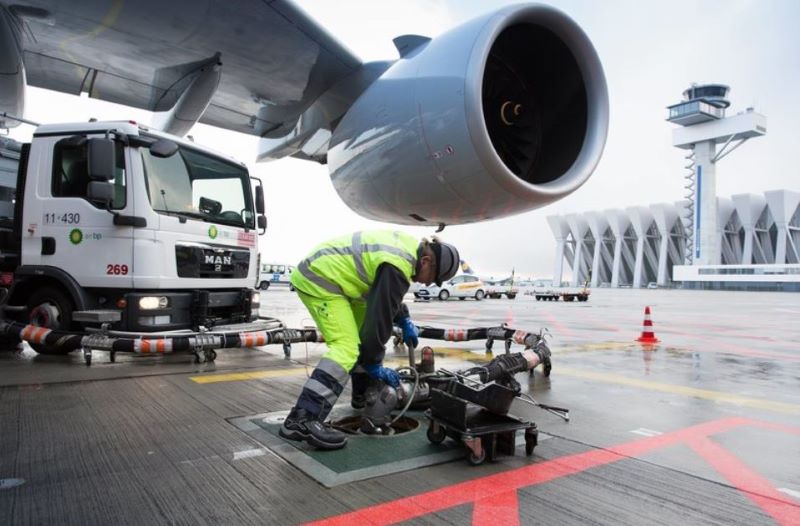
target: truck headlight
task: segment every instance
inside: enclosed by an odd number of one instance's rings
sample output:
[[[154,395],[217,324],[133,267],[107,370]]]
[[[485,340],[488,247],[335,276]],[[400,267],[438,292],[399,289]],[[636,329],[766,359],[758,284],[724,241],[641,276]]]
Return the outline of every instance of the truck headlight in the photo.
[[[254,304],[260,304],[260,293],[258,292],[253,292],[251,298],[251,303]]]
[[[164,296],[147,296],[139,299],[139,308],[142,310],[148,310],[163,309],[167,308],[168,304],[168,298]]]

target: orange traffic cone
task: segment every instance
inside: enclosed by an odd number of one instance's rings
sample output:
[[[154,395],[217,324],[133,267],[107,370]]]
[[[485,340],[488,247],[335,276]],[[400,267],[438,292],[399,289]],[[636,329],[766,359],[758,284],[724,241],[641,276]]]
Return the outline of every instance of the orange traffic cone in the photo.
[[[655,337],[653,329],[653,324],[651,318],[651,311],[649,306],[646,306],[644,315],[644,319],[642,332],[640,337],[636,341],[643,343],[656,343],[660,341]]]

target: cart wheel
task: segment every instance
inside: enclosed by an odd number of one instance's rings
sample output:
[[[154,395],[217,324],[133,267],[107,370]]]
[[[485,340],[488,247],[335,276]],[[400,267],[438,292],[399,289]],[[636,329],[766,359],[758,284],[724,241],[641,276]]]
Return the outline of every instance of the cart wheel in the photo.
[[[481,464],[485,461],[486,457],[486,450],[481,447],[480,454],[476,455],[475,453],[470,450],[468,457],[468,461],[470,465],[476,466]]]
[[[525,451],[527,456],[530,456],[538,443],[538,430],[534,428],[528,428],[525,432]]]
[[[111,363],[115,363],[116,359],[116,352],[112,351],[110,353],[110,361]]]
[[[287,342],[283,342],[283,350],[285,359],[290,359],[291,355],[291,343]]]
[[[210,362],[214,362],[217,356],[217,354],[215,350],[210,350],[208,353],[207,360]]]
[[[91,366],[92,356],[91,354],[85,353],[84,355],[85,363],[87,366]]]
[[[437,445],[442,443],[446,438],[446,429],[442,426],[433,422],[432,421],[427,431],[427,437],[430,442]]]
[[[205,353],[201,351],[194,352],[195,356],[195,363],[203,363],[207,360],[206,359]]]

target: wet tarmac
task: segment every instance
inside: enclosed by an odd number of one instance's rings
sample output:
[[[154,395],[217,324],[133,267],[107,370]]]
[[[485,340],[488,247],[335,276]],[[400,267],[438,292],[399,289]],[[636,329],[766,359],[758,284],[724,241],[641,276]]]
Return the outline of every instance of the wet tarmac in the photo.
[[[510,326],[532,332],[546,326],[552,335],[553,369],[551,377],[519,375],[524,388],[540,402],[571,408],[570,423],[542,411],[537,421],[541,436],[533,455],[502,456],[497,462],[472,467],[461,459],[327,489],[229,422],[237,418],[289,409],[324,345],[294,345],[291,360],[284,360],[281,346],[221,351],[215,363],[195,364],[191,356],[141,357],[119,355],[114,365],[100,352],[87,368],[78,352],[65,357],[41,356],[29,349],[0,352],[0,524],[291,524],[321,521],[327,524],[726,524],[800,524],[800,303],[797,294],[598,289],[586,303],[538,302],[532,298],[409,303],[415,323],[440,327]],[[455,369],[487,360],[483,342],[448,343],[429,340],[439,366]],[[296,296],[283,288],[262,294],[263,311],[296,327],[311,322]],[[650,305],[658,344],[646,347],[637,343],[645,306]],[[405,364],[405,356],[389,349],[387,362]]]

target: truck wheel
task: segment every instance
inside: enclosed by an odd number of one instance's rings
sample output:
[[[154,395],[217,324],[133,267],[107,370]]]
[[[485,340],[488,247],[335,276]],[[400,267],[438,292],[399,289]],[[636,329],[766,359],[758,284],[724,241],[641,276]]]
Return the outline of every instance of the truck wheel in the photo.
[[[270,283],[266,281],[262,281],[259,285],[259,289],[262,290],[267,290],[269,287]]]
[[[441,290],[438,295],[439,300],[444,301],[446,301],[449,297],[450,295],[448,291],[446,290]]]
[[[516,294],[514,293],[510,293],[512,294],[507,294],[507,298],[511,300],[515,299],[516,298]]]
[[[65,294],[56,288],[44,287],[34,292],[30,297],[27,303],[28,320],[30,324],[55,330],[69,331],[71,327],[73,307],[72,302]],[[30,343],[31,347],[39,354],[68,354],[69,351],[59,347],[42,344]]]
[[[475,296],[475,300],[480,301],[484,298],[485,294],[486,293],[482,290],[477,290]]]

